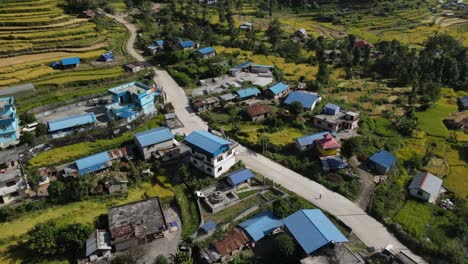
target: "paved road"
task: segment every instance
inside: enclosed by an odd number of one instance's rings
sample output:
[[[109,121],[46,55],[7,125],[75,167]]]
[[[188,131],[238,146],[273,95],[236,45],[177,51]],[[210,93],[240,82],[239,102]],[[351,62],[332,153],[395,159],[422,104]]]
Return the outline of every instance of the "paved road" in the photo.
[[[323,186],[261,155],[240,145],[238,158],[243,161],[246,166],[272,180],[289,190],[303,197],[318,207],[330,213],[351,227],[356,236],[364,242],[367,246],[381,249],[390,244],[394,245],[398,249],[402,250],[407,254],[420,263],[426,263],[424,260],[410,251],[401,243],[379,222],[365,213],[360,207],[341,195],[327,189]],[[184,91],[166,71],[160,70],[155,70],[157,74],[155,81],[162,86],[167,96],[171,101],[180,120],[185,125],[185,133],[189,133],[194,130],[206,130],[208,127],[205,122],[191,111],[187,98]],[[135,51],[132,44],[135,40],[136,30],[135,26],[118,17],[113,17],[119,22],[124,24],[130,32],[130,36],[127,46],[128,51],[136,60],[145,60],[139,53]]]

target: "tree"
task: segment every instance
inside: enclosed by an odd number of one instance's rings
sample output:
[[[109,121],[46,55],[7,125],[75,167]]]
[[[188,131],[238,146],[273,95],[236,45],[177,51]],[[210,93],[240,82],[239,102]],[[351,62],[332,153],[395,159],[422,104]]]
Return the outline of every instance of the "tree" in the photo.
[[[271,21],[269,25],[265,34],[268,38],[273,47],[273,50],[275,50],[279,44],[283,32],[281,28],[281,24],[278,19],[274,19],[276,20]]]
[[[284,260],[279,262],[280,263],[286,263],[288,259],[294,255],[295,251],[295,244],[293,239],[288,234],[284,233],[282,233],[274,238],[274,242],[273,246],[274,250],[274,255],[275,255],[277,259],[279,259]]]
[[[298,116],[303,112],[304,108],[304,107],[301,102],[297,101],[293,101],[289,106],[289,110],[293,115]]]
[[[55,180],[50,183],[47,189],[49,195],[48,198],[52,203],[57,203],[55,204],[62,203],[64,202],[64,200],[65,186],[63,182],[58,180]]]
[[[140,181],[140,172],[136,167],[133,161],[129,160],[128,164],[129,166],[130,174],[134,180],[136,182]]]
[[[27,176],[27,181],[29,186],[36,194],[37,195],[39,187],[40,182],[43,180],[43,177],[42,177],[37,169],[34,169],[34,170],[28,173]]]
[[[35,141],[35,135],[31,132],[22,132],[22,135],[20,137],[20,142],[29,146],[34,145]]]
[[[55,222],[51,221],[48,221],[43,223],[37,224],[29,233],[29,249],[39,256],[47,257],[56,255],[58,251],[59,247],[56,240],[56,236],[58,232],[58,228],[56,226]]]
[[[317,75],[317,81],[321,83],[328,83],[329,78],[330,74],[330,70],[327,64],[323,63],[320,63]]]
[[[267,150],[269,144],[271,144],[271,142],[270,138],[264,135],[260,137],[259,142],[262,146],[262,153],[265,153]]]
[[[20,114],[19,118],[21,122],[22,124],[23,122],[23,125],[29,124],[37,121],[34,115],[32,114],[30,114],[26,112],[21,114]]]
[[[210,76],[213,77],[217,77],[224,73],[225,71],[225,67],[223,65],[216,63],[210,63],[208,66],[208,71]]]
[[[175,255],[172,256],[173,264],[193,264],[193,260],[189,254],[185,252],[180,251],[178,250]]]
[[[186,165],[184,163],[179,169],[179,175],[182,180],[183,181],[185,182],[190,180],[190,175],[191,175]]]
[[[341,149],[341,153],[344,157],[349,158],[355,154],[362,142],[362,138],[360,137],[352,137],[350,138],[345,140],[342,145]]]
[[[168,264],[168,260],[162,255],[158,255],[154,261],[153,263],[156,264]]]
[[[59,230],[55,239],[60,243],[60,252],[70,258],[75,259],[81,256],[85,251],[86,240],[87,240],[89,236],[92,231],[90,227],[79,223],[77,224],[71,224]]]
[[[35,133],[36,137],[39,137],[47,134],[48,130],[48,128],[46,124],[42,123],[38,123],[38,125],[36,127]]]
[[[255,262],[255,257],[250,254],[244,253],[243,252],[241,253],[236,255],[232,261],[229,263],[234,264],[254,264]]]

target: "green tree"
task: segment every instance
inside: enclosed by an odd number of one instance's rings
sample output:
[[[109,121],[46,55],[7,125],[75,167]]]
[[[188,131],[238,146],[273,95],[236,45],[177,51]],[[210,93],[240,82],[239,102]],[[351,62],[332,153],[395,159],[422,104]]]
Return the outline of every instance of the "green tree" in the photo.
[[[281,24],[278,19],[274,19],[276,20],[271,21],[269,25],[265,34],[268,37],[269,41],[272,45],[274,50],[277,48],[280,42],[283,32],[281,28]]]
[[[289,110],[293,115],[298,116],[303,112],[304,108],[304,107],[301,102],[297,101],[293,101],[289,106]]]
[[[183,164],[179,169],[179,175],[182,180],[182,181],[186,182],[190,180],[190,176],[191,176],[190,172],[185,164]]]
[[[141,180],[140,173],[140,172],[136,167],[133,161],[131,160],[130,159],[128,163],[131,177],[133,178],[135,182],[139,182]]]
[[[323,63],[320,63],[317,75],[317,81],[321,83],[328,83],[329,78],[330,74],[330,70],[327,64]]]
[[[225,71],[225,69],[223,65],[216,63],[210,63],[208,66],[208,72],[211,77],[217,77],[224,73]]]
[[[56,237],[58,233],[58,229],[55,222],[51,221],[49,221],[42,223],[38,224],[28,233],[29,237],[29,243],[28,248],[38,256],[46,257],[53,256],[57,254],[61,245],[57,245]]]
[[[22,132],[22,135],[20,137],[20,142],[23,144],[30,146],[34,145],[35,141],[35,135],[31,132]]]
[[[168,264],[168,260],[162,255],[158,255],[154,261],[153,263],[156,264]]]
[[[178,250],[175,255],[172,256],[172,260],[173,264],[193,264],[193,260],[189,254],[185,252],[183,252]]]
[[[19,118],[22,124],[22,125],[26,125],[37,121],[34,115],[32,114],[30,114],[26,112],[21,114],[20,114]]]
[[[362,142],[362,138],[360,137],[352,137],[350,138],[345,140],[342,145],[341,148],[341,153],[344,157],[349,158],[354,155],[356,154],[356,152],[359,148]]]
[[[36,128],[35,133],[36,137],[39,137],[47,134],[48,130],[48,128],[46,124],[42,123],[38,123],[37,127]]]
[[[52,203],[56,203],[56,204],[65,202],[64,201],[65,190],[65,186],[63,182],[58,180],[55,180],[50,183],[47,189],[49,195],[48,198]]]
[[[262,147],[262,153],[265,153],[269,147],[267,146],[271,144],[271,142],[270,138],[264,135],[262,135],[259,140],[259,143]]]
[[[37,195],[39,187],[40,182],[43,180],[43,177],[42,177],[37,169],[35,169],[33,170],[27,174],[27,181],[29,186],[36,194]]]
[[[58,231],[56,238],[57,241],[60,242],[60,251],[65,255],[73,259],[75,259],[80,256],[85,252],[86,241],[92,231],[90,227],[82,224],[76,223],[78,224],[71,224],[66,226]]]
[[[291,236],[285,233],[282,233],[274,238],[274,242],[273,246],[274,250],[274,254],[277,260],[284,260],[279,262],[280,263],[287,263],[287,260],[293,256],[294,256],[295,250],[295,245],[294,241]]]

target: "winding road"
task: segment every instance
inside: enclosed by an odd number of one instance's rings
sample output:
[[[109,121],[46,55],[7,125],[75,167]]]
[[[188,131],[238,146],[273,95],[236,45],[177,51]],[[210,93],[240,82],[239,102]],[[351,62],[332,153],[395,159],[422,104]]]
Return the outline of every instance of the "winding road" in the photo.
[[[243,161],[246,166],[272,180],[276,183],[301,196],[320,208],[330,213],[352,228],[354,234],[369,247],[373,247],[377,249],[382,249],[390,244],[402,251],[419,263],[427,263],[420,257],[414,254],[401,243],[379,222],[370,216],[357,205],[338,193],[328,190],[323,186],[257,153],[242,146],[239,146],[239,151],[238,158]],[[168,99],[174,107],[176,114],[184,126],[184,131],[187,135],[194,130],[208,130],[207,124],[191,110],[188,99],[184,91],[166,71],[154,68],[156,73],[155,82],[162,87]],[[137,33],[137,28],[132,24],[127,22],[121,17],[108,15],[124,25],[128,30],[130,35],[126,45],[128,53],[138,61],[145,61],[142,55],[134,49],[134,45]]]

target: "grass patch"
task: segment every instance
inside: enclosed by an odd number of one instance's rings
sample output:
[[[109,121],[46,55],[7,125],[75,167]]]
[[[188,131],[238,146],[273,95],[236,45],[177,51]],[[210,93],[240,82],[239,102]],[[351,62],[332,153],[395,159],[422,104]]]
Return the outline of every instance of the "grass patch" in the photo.
[[[199,225],[199,214],[196,203],[192,196],[191,192],[189,190],[186,186],[182,184],[183,185],[178,185],[174,187],[174,192],[176,196],[176,200],[178,204],[181,211],[182,225],[182,238],[187,239],[192,234],[196,231]]]
[[[445,138],[449,137],[449,131],[443,123],[443,119],[449,116],[453,113],[457,111],[457,105],[449,99],[445,98],[441,98],[432,106],[424,112],[417,112],[416,115],[418,119],[419,126],[423,131],[432,136]]]
[[[209,217],[208,216],[209,220],[213,220],[217,223],[223,222],[229,222],[246,210],[256,205],[259,205],[265,202],[260,196],[253,196],[229,208],[214,214]]]
[[[255,190],[252,190],[243,192],[237,194],[240,199],[243,199],[252,195],[256,194],[259,191]]]

